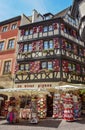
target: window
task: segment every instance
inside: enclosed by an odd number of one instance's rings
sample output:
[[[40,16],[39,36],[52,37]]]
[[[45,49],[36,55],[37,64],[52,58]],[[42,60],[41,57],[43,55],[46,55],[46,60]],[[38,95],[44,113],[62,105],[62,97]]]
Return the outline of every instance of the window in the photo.
[[[24,50],[23,51],[25,52],[32,51],[32,44],[25,44],[24,46]]]
[[[49,48],[48,45],[48,41],[44,41],[44,50],[47,50]]]
[[[24,46],[24,50],[22,51],[27,52],[28,50],[28,45],[26,43]]]
[[[25,64],[25,70],[29,70],[29,64]]]
[[[1,52],[4,48],[4,41],[0,42],[0,50]]]
[[[20,66],[20,70],[24,70],[24,64],[21,64]]]
[[[4,65],[4,69],[3,73],[6,74],[10,72],[11,61],[5,61]]]
[[[51,61],[47,61],[49,62],[42,62],[41,67],[43,69],[49,69],[47,70],[53,69],[53,62]]]
[[[13,30],[17,28],[17,24],[15,23],[16,24],[12,24],[11,29]]]
[[[49,31],[52,31],[53,30],[53,26],[51,24],[49,27]]]
[[[25,70],[29,70],[29,64],[21,64],[20,66],[20,70],[23,70],[21,71]]]
[[[32,44],[29,44],[29,51],[32,51]]]
[[[9,40],[8,45],[8,49],[10,49],[14,48],[14,44],[15,40],[14,39],[10,39],[12,40]]]
[[[48,31],[48,27],[46,25],[43,29],[43,32],[47,32]]]
[[[42,66],[41,64],[42,69],[46,69],[46,66],[47,68],[46,62],[42,62]]]
[[[4,26],[2,30],[2,32],[6,32],[7,30],[7,26]]]
[[[48,63],[48,70],[52,69],[53,67],[53,65],[51,61],[49,62]]]
[[[30,35],[34,34],[33,33],[33,29],[30,29],[29,32]]]
[[[52,49],[53,47],[53,40],[49,40],[51,41],[44,41],[44,50]]]
[[[29,30],[25,30],[25,36],[28,36],[29,32]]]
[[[50,40],[49,43],[49,48],[52,49],[53,49],[53,40]]]

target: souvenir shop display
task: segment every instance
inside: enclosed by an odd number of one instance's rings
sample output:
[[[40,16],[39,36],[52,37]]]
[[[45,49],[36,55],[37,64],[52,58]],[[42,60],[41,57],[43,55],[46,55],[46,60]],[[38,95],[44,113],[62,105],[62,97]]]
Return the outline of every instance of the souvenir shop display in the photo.
[[[14,106],[10,106],[8,107],[7,120],[10,124],[11,123],[19,122],[19,119],[18,112]]]
[[[39,121],[38,115],[37,112],[37,97],[32,97],[31,102],[31,113],[29,114],[31,114],[29,119],[30,123],[38,123]]]
[[[6,116],[8,112],[8,108],[10,104],[10,100],[5,100],[5,101],[2,107],[4,108],[1,110],[1,115],[6,117]]]
[[[82,95],[82,109],[81,107],[82,111],[80,112],[83,112],[81,113],[85,115],[85,93],[83,94]]]
[[[74,94],[76,95],[73,94],[73,102],[74,115],[74,119],[76,119],[80,117],[81,115],[81,100],[78,94]]]
[[[44,96],[39,96],[37,101],[37,105],[38,117],[44,119],[42,118],[46,118],[47,109],[46,108],[46,97]]]
[[[60,93],[56,93],[55,95],[54,93],[53,102],[53,118],[62,118],[63,116],[63,102],[61,96],[61,94]]]
[[[63,118],[67,121],[74,121],[74,116],[73,105],[73,101],[72,94],[68,93],[66,93],[63,100],[64,106],[64,113]]]

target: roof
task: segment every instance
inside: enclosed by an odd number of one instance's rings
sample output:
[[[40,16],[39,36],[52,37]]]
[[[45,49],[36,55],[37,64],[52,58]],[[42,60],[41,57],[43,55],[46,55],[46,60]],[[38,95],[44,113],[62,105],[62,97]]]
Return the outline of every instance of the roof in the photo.
[[[54,18],[64,17],[70,8],[70,7],[67,8],[58,13],[54,15]]]
[[[11,23],[12,22],[17,21],[21,19],[21,16],[18,16],[11,18],[4,21],[0,22],[0,26]]]

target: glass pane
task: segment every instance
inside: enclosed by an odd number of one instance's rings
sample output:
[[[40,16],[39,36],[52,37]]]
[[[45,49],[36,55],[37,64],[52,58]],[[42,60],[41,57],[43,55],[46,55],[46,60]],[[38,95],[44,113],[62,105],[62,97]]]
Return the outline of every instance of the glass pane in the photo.
[[[9,39],[8,48],[9,49],[14,48],[14,39],[10,40]]]
[[[49,31],[52,31],[53,30],[53,26],[51,24],[49,27]]]
[[[33,34],[33,29],[30,29],[29,32],[30,35]]]
[[[20,66],[20,70],[24,70],[24,64],[21,64]]]
[[[27,29],[25,32],[26,37],[29,33],[29,31]]]
[[[6,73],[10,72],[10,69],[11,61],[6,61],[4,64],[4,73]]]
[[[0,42],[0,50],[1,52],[4,48],[4,42]]]
[[[45,69],[46,67],[46,62],[42,62],[42,69]]]
[[[50,40],[49,43],[49,48],[52,49],[53,47],[53,40]]]
[[[48,69],[52,69],[53,67],[52,62],[48,62]]]
[[[26,43],[24,46],[24,52],[27,52],[28,50],[28,45]]]
[[[32,51],[32,44],[29,44],[29,51]]]
[[[47,32],[48,31],[48,27],[46,25],[43,29],[43,32]]]
[[[25,64],[25,70],[29,70],[29,64]]]
[[[48,41],[44,41],[44,50],[47,50],[48,48]]]

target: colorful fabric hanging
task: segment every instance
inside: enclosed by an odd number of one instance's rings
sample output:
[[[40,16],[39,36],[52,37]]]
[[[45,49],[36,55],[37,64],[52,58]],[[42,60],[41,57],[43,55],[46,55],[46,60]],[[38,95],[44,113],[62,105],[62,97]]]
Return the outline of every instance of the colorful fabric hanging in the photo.
[[[38,29],[39,34],[41,32],[43,32],[43,26],[39,26]]]
[[[54,38],[53,40],[54,44],[54,48],[58,48],[59,46],[58,38]]]
[[[19,46],[19,51],[17,52],[21,53],[23,50],[23,43],[20,43]]]
[[[56,30],[57,28],[57,23],[53,23],[53,29]]]
[[[64,61],[63,59],[62,63],[63,71],[68,72],[69,70],[68,65],[68,61]]]
[[[32,42],[32,51],[36,51],[36,42]]]
[[[64,31],[65,27],[65,25],[63,24],[61,24],[61,30]]]
[[[57,59],[53,61],[53,67],[55,71],[60,71],[59,59],[58,61]]]
[[[33,27],[33,33],[37,33],[37,27]]]
[[[23,36],[25,32],[24,30],[25,29],[21,30],[21,36]]]

